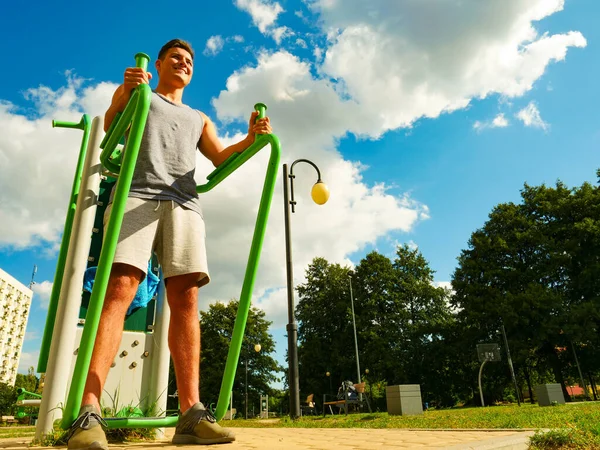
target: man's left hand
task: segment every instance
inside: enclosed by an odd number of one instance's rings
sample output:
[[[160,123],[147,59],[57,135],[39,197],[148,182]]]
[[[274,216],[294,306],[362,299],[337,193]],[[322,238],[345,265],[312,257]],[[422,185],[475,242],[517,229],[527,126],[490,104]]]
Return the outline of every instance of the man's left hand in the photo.
[[[254,141],[254,134],[271,134],[272,130],[269,118],[267,117],[260,119],[256,120],[259,113],[256,111],[252,112],[249,122],[248,135]]]

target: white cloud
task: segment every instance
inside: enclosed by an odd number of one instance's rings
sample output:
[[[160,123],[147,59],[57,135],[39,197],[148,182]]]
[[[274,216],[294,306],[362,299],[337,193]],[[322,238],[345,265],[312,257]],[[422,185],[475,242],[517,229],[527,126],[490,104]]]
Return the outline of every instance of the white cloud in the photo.
[[[227,122],[247,115],[248,106],[260,101],[265,102],[276,133],[285,144],[283,163],[289,163],[298,158],[306,158],[316,163],[332,193],[329,202],[323,206],[314,205],[310,199],[310,190],[317,177],[315,171],[305,163],[294,167],[298,212],[291,217],[295,284],[303,281],[305,268],[315,256],[322,256],[331,261],[349,265],[348,256],[392,232],[407,232],[420,221],[428,218],[428,209],[407,195],[392,195],[384,184],[369,186],[363,182],[361,172],[366,169],[359,163],[344,160],[336,150],[337,141],[350,129],[359,127],[361,118],[357,103],[343,99],[335,92],[335,86],[324,80],[312,78],[309,64],[285,51],[261,54],[256,67],[247,67],[231,76],[227,82],[227,87],[213,103],[220,119]],[[249,209],[245,204],[257,205],[268,154],[263,154],[248,162],[253,166],[228,180],[222,196],[204,199],[206,216],[221,224],[231,220],[230,208],[236,212],[237,229],[220,226],[218,233],[209,233],[209,254],[231,252],[231,257],[212,264],[225,264],[218,273],[229,272],[236,280],[241,280],[244,264],[231,265],[234,255],[246,254],[250,244],[251,227],[241,234],[240,223],[253,223],[256,213],[256,205]],[[261,306],[271,315],[286,318],[281,309],[285,302],[285,256],[282,205],[282,184],[278,181],[257,284],[257,295]],[[206,297],[231,297],[216,292],[227,288],[220,282],[206,289]]]
[[[82,80],[67,73],[67,85],[55,90],[43,85],[27,91],[26,97],[35,105],[36,116],[25,115],[31,110],[21,110],[13,104],[0,100],[0,248],[8,246],[18,249],[42,243],[56,243],[63,229],[68,200],[83,133],[79,130],[51,128],[52,119],[80,122],[83,110],[92,115],[103,114],[110,103],[110,99],[117,86],[110,83],[102,83],[85,87]]]
[[[40,308],[44,309],[48,309],[53,283],[50,281],[44,281],[40,283],[36,283],[31,287],[39,303]]]
[[[509,97],[518,97],[529,91],[551,62],[564,60],[569,47],[586,47],[586,41],[580,32],[572,31],[561,34],[539,34],[534,23],[563,9],[564,0],[507,0],[500,2],[473,0],[439,2],[432,0],[415,2],[384,0],[352,0],[336,1],[315,0],[312,4],[313,10],[321,14],[322,30],[330,36],[322,71],[339,82],[338,90],[358,103],[366,116],[376,119],[364,122],[364,132],[372,136],[379,136],[387,130],[410,126],[421,117],[436,118],[442,113],[464,108],[473,100],[497,94]]]
[[[284,26],[280,27],[276,27],[276,22],[278,17],[284,10],[278,2],[273,2],[269,0],[235,0],[235,5],[240,9],[249,13],[252,18],[253,24],[258,27],[261,33],[273,37],[277,44],[279,45],[284,37],[288,37],[294,34],[289,28]]]
[[[545,122],[542,118],[539,110],[536,104],[532,101],[523,109],[519,111],[516,115],[517,118],[522,121],[525,126],[530,127],[536,128],[540,128],[545,131],[549,130],[549,124]]]
[[[283,39],[287,38],[292,36],[296,34],[289,28],[285,26],[281,26],[283,27],[277,27],[271,30],[271,35],[277,44],[280,45]]]
[[[31,352],[21,352],[18,369],[18,373],[27,374],[31,366],[36,367],[39,359],[39,350]]]
[[[221,35],[216,35],[210,37],[207,41],[203,54],[213,56],[218,54],[223,48],[225,42]]]
[[[308,46],[305,40],[300,38],[299,38],[297,39],[296,40],[296,45],[297,45],[302,48],[306,49]]]
[[[40,339],[41,337],[41,333],[35,330],[33,331],[27,331],[25,334],[24,340],[25,342],[30,341],[36,341]]]
[[[495,118],[490,121],[485,122],[477,121],[474,123],[473,128],[479,131],[490,128],[503,128],[508,127],[509,123],[504,114],[500,112]]]
[[[450,281],[434,281],[433,284],[436,287],[442,287],[450,291],[452,291],[452,286]]]
[[[218,54],[222,51],[226,44],[233,43],[244,43],[244,37],[240,35],[231,36],[224,38],[220,35],[216,35],[211,37],[207,40],[203,54],[206,56],[214,56]]]
[[[268,29],[274,25],[280,13],[284,11],[280,4],[277,2],[272,2],[268,0],[235,0],[235,3],[238,8],[247,12],[251,15],[254,25],[258,27],[261,32],[266,34]]]

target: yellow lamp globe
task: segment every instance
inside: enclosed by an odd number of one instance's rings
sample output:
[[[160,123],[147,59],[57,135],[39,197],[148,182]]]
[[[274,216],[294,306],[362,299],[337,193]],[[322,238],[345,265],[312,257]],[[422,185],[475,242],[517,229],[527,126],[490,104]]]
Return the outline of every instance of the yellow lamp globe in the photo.
[[[260,344],[255,344],[254,348],[257,353],[261,351],[261,347],[262,348]]]
[[[316,204],[321,205],[325,204],[329,200],[330,192],[326,184],[319,180],[314,185],[312,189],[311,194],[313,200]]]

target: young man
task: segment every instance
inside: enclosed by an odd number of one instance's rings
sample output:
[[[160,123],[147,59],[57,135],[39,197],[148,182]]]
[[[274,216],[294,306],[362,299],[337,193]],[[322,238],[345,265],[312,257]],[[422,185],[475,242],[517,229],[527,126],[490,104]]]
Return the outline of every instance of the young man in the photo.
[[[163,271],[171,314],[168,340],[176,375],[181,415],[173,440],[174,444],[211,444],[235,441],[232,431],[221,428],[199,400],[199,385],[200,335],[197,300],[199,287],[209,282],[205,245],[205,229],[194,177],[196,148],[217,167],[235,152],[242,152],[254,142],[254,135],[271,133],[269,118],[256,121],[257,112],[251,114],[247,138],[226,148],[219,141],[214,124],[206,115],[183,104],[183,91],[192,79],[194,52],[186,41],[175,39],[161,47],[155,66],[159,79],[157,87],[153,92],[150,109],[135,170],[102,312],[79,416],[72,426],[68,449],[109,449],[101,423],[99,402],[110,366],[118,351],[126,312],[147,270],[147,264],[152,251],[156,252]],[[116,91],[105,117],[105,131],[118,113],[124,109],[135,87],[150,80],[152,75],[139,68],[127,68],[124,75],[124,82]],[[110,213],[110,205],[105,212],[105,227]]]

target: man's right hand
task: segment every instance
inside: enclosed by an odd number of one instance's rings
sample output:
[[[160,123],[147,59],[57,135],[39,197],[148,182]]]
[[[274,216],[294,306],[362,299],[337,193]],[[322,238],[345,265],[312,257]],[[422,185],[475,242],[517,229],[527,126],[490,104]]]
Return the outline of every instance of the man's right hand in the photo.
[[[141,84],[149,84],[149,80],[152,78],[152,74],[148,72],[141,68],[135,67],[130,67],[125,70],[124,77],[124,87],[127,93],[136,87]]]
[[[120,106],[124,107],[127,103],[131,95],[132,90],[141,84],[149,84],[149,80],[152,79],[152,74],[139,67],[130,67],[125,70],[124,75],[124,81],[122,87],[120,102]]]
[[[149,80],[152,78],[152,74],[141,68],[135,67],[130,67],[125,70],[123,84],[118,87],[113,96],[110,106],[105,115],[104,128],[107,131],[115,116],[118,112],[122,112],[125,108],[130,99],[132,90],[141,84],[149,84]]]

